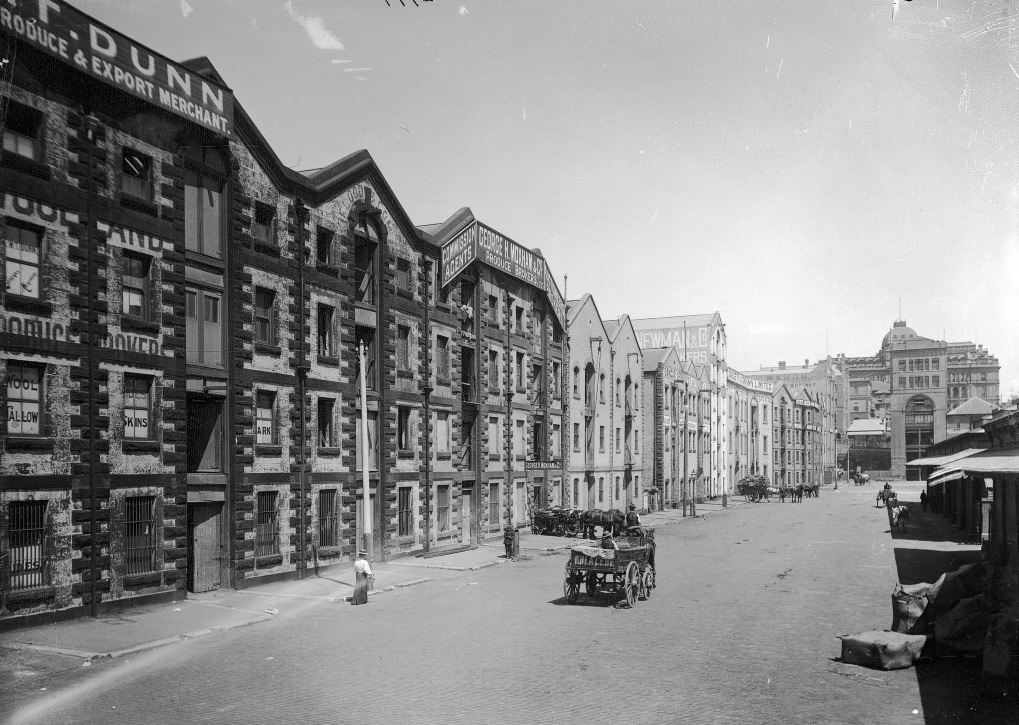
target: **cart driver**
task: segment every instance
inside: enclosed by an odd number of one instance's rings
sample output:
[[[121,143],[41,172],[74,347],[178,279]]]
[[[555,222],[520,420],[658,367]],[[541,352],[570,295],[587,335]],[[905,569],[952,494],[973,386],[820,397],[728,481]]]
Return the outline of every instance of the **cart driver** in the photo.
[[[627,530],[632,532],[640,528],[641,524],[639,515],[636,511],[636,507],[634,504],[630,504],[625,517],[625,523]]]
[[[610,531],[605,531],[601,540],[600,548],[607,549],[618,550],[618,546]]]

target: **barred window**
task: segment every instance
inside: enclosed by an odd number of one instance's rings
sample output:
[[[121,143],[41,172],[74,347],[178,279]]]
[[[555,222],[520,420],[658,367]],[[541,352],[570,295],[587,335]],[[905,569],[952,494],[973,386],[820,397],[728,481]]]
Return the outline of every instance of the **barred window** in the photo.
[[[396,352],[396,361],[397,369],[405,371],[410,369],[409,353],[410,343],[410,328],[401,324],[397,329]]]
[[[413,531],[412,526],[412,516],[411,497],[412,489],[409,487],[400,487],[398,490],[398,535],[403,537],[412,535]]]
[[[5,291],[10,294],[37,299],[41,298],[42,233],[37,228],[8,223],[3,226],[5,253]]]
[[[158,569],[156,540],[155,497],[151,496],[125,498],[124,507],[125,575],[153,572]]]
[[[279,553],[278,512],[277,505],[277,491],[266,491],[257,493],[255,556],[260,557],[272,555]]]
[[[7,367],[6,386],[7,408],[7,433],[12,436],[37,436],[42,433],[41,420],[42,387],[44,378],[42,366],[10,362]]]
[[[151,413],[150,378],[136,375],[124,375],[124,437],[134,439],[151,439]]]
[[[18,591],[50,585],[50,553],[47,544],[47,500],[39,501],[12,501],[8,507],[9,522],[7,540],[7,553],[9,557],[9,591]]]
[[[441,485],[437,486],[436,506],[437,524],[439,533],[445,533],[450,531],[450,489],[449,485]]]
[[[319,529],[319,546],[336,546],[338,541],[336,502],[337,491],[333,489],[320,489],[318,499]]]

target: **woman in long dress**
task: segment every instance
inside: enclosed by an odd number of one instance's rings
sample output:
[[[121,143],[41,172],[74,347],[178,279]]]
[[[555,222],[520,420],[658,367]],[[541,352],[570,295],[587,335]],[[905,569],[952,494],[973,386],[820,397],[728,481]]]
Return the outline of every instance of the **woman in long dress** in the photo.
[[[355,578],[356,576],[355,586],[351,601],[351,605],[358,605],[367,603],[368,599],[369,577],[372,576],[372,570],[367,560],[367,551],[358,551],[357,558],[354,564]]]

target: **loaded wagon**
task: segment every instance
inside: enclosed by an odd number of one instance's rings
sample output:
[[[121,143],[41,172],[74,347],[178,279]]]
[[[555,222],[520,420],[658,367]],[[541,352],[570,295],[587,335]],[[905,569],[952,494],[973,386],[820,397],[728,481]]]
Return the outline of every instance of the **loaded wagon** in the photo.
[[[572,604],[577,601],[582,583],[588,596],[595,597],[601,590],[624,596],[631,608],[638,598],[646,600],[651,597],[651,591],[655,586],[654,549],[653,528],[624,538],[616,549],[582,545],[574,546],[565,568],[563,588],[567,601]]]

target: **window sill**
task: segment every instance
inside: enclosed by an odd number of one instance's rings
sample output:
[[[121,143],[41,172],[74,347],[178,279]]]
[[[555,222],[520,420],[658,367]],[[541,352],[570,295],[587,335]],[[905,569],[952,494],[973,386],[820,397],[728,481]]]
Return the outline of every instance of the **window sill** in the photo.
[[[132,196],[122,193],[120,201],[121,206],[125,208],[140,212],[144,214],[158,218],[158,205],[154,202]]]
[[[343,552],[342,547],[330,545],[331,546],[321,546],[316,549],[317,557],[320,559],[328,559],[341,557]]]
[[[162,573],[157,571],[148,573],[127,575],[123,578],[123,586],[128,589],[133,589],[151,586],[159,586],[162,582]]]
[[[41,436],[37,437],[22,436],[24,437],[8,436],[5,443],[5,448],[7,452],[24,452],[53,451],[54,442],[54,438]]]
[[[282,455],[282,445],[266,444],[256,444],[255,449],[255,454],[259,456],[270,457],[278,457]]]
[[[255,352],[258,353],[277,356],[281,356],[281,346],[264,342],[255,341],[254,346]]]
[[[413,460],[415,456],[414,451],[404,450],[397,450],[397,458],[403,460]]]
[[[146,320],[136,317],[125,315],[121,315],[121,330],[150,335],[158,336],[160,332],[160,325],[156,322]]]
[[[276,258],[280,258],[280,252],[278,248],[261,241],[255,240],[253,246],[255,252]]]
[[[11,294],[7,293],[4,297],[4,302],[5,306],[8,311],[18,312],[47,317],[51,316],[52,312],[52,304],[38,299]]]
[[[335,266],[327,263],[317,262],[316,265],[316,270],[321,273],[338,278],[339,274],[339,269]]]
[[[139,440],[123,439],[123,453],[159,453],[161,449],[161,444],[157,441]]]
[[[339,365],[339,359],[337,356],[327,355],[317,355],[317,363],[320,365],[325,365],[329,366],[338,367]]]
[[[277,554],[259,557],[256,557],[255,564],[256,569],[259,568],[268,568],[278,566],[282,564],[283,560],[282,554]]]
[[[19,601],[17,602],[39,601],[52,600],[55,596],[55,587],[51,586],[43,586],[29,589],[8,591],[5,596],[9,602]]]
[[[0,155],[0,161],[4,167],[48,181],[51,180],[51,171],[47,165],[33,159],[8,151],[3,151]]]
[[[339,457],[342,453],[342,449],[339,447],[327,447],[321,446],[317,448],[317,455],[320,457]]]

